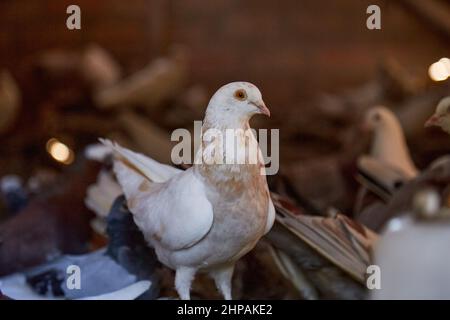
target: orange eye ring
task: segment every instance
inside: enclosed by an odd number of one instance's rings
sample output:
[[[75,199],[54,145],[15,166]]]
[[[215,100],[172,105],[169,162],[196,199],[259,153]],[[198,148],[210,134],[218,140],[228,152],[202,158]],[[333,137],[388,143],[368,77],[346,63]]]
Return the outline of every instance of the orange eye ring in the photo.
[[[247,94],[245,90],[241,89],[235,91],[234,96],[237,100],[243,101],[247,98]]]

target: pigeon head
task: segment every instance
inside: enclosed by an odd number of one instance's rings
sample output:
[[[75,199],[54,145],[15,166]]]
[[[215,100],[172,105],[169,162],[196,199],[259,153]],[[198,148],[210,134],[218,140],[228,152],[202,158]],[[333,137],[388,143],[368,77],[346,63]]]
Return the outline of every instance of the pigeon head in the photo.
[[[227,127],[240,127],[249,121],[252,116],[256,114],[262,114],[270,116],[270,112],[262,99],[261,91],[254,85],[247,82],[234,82],[223,86],[213,95],[206,110],[205,121],[211,124],[223,125]]]
[[[442,99],[437,105],[435,113],[426,121],[425,126],[425,127],[438,126],[444,131],[450,134],[450,96],[447,97]]]
[[[385,107],[381,106],[377,106],[368,110],[365,116],[364,123],[364,127],[371,131],[393,125],[396,126],[398,122],[395,116],[390,110]]]

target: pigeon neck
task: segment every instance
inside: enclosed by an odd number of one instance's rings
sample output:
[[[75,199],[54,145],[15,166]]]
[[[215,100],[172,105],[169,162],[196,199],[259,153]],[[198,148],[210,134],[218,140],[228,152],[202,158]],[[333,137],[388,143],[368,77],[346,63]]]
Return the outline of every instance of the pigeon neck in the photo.
[[[203,124],[203,130],[212,129],[224,130],[229,129],[245,129],[249,126],[249,122],[251,114],[247,113],[242,110],[232,110],[232,107],[223,106],[222,104],[214,103],[210,102],[206,110],[204,119]]]
[[[257,141],[249,125],[248,121],[236,128],[232,128],[225,126],[221,123],[210,124],[206,119],[202,127],[201,147],[196,153],[195,162],[195,170],[199,172],[202,176],[208,177],[212,181],[227,180],[254,174],[260,174],[260,170],[263,162],[261,152]]]
[[[215,129],[219,130],[224,131],[228,129],[245,129],[249,128],[249,120],[247,117],[237,118],[233,117],[227,118],[226,117],[218,119],[217,117],[209,116],[207,115],[203,122],[202,131],[205,132],[209,129]]]
[[[244,131],[250,129],[251,129],[249,124],[248,121],[233,125],[233,126],[229,125],[225,123],[213,123],[207,122],[205,121],[202,126],[201,130],[202,134],[202,137],[212,131],[217,131],[221,133],[225,136],[227,132],[233,132]]]

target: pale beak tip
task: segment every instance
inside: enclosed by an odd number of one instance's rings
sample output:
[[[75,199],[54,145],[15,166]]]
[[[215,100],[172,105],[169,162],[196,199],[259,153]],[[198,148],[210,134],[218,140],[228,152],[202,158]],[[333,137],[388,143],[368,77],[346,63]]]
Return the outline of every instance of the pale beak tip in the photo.
[[[269,117],[271,116],[270,110],[267,107],[264,102],[263,102],[259,104],[258,107],[260,109],[260,113],[265,115]]]
[[[437,122],[438,118],[434,115],[432,116],[425,122],[424,127],[427,128],[434,126],[435,126],[439,123]]]

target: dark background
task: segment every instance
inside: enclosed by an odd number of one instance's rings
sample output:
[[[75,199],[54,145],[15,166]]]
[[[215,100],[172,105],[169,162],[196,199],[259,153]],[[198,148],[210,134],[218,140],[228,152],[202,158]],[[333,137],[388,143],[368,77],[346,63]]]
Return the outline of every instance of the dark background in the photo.
[[[352,0],[331,1],[319,0],[285,0],[281,1],[261,0],[217,0],[213,1],[193,0],[187,1],[141,0],[123,1],[119,0],[75,1],[82,11],[82,31],[68,31],[65,24],[67,6],[75,2],[62,0],[18,1],[0,1],[0,65],[14,70],[22,64],[24,58],[41,50],[56,47],[76,49],[93,42],[107,48],[129,73],[145,65],[150,59],[164,52],[171,43],[187,44],[191,52],[191,65],[192,79],[205,85],[212,91],[224,83],[235,80],[249,80],[261,87],[269,105],[281,112],[309,104],[320,93],[324,91],[335,93],[373,77],[382,60],[388,58],[396,59],[403,68],[414,74],[425,74],[429,65],[441,57],[448,55],[450,45],[446,34],[441,33],[419,13],[415,12],[411,4],[430,1],[374,1]],[[382,29],[370,31],[366,27],[366,8],[371,4],[380,5],[382,17]],[[448,1],[435,1],[440,2],[448,5]]]

